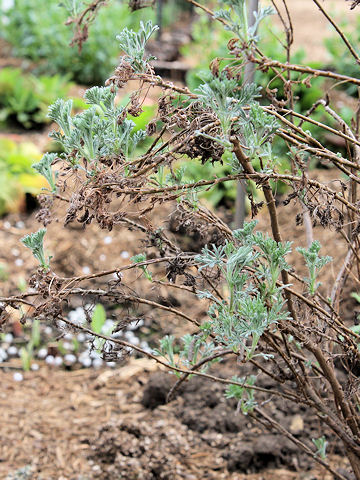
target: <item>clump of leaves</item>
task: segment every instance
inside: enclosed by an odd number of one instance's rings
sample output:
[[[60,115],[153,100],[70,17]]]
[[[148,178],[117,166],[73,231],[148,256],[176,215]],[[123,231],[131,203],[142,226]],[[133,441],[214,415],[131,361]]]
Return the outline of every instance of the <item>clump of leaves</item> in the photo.
[[[36,232],[24,236],[21,241],[25,246],[31,250],[34,256],[39,262],[41,267],[44,271],[48,271],[50,267],[49,261],[51,257],[46,258],[44,251],[44,244],[43,246],[44,237],[46,233],[46,229],[42,228]]]
[[[236,384],[229,385],[225,393],[226,398],[230,399],[234,398],[238,400],[238,409],[246,416],[250,410],[251,412],[257,404],[255,400],[255,393],[251,386],[255,385],[256,379],[256,375],[251,375],[248,377],[244,377],[240,378],[235,376],[232,379]]]
[[[321,284],[320,282],[316,282],[317,277],[321,269],[328,263],[332,261],[332,258],[329,256],[319,256],[319,252],[321,248],[320,242],[316,241],[313,241],[310,247],[307,249],[300,247],[297,248],[297,251],[303,255],[309,272],[309,277],[304,279],[308,286],[310,295],[314,295],[316,291]]]
[[[121,50],[125,51],[125,56],[123,61],[128,62],[136,73],[146,72],[149,60],[156,59],[152,56],[145,56],[145,48],[146,44],[154,32],[158,31],[158,26],[152,24],[151,19],[145,23],[140,22],[140,29],[136,32],[132,30],[128,30],[127,28],[123,29],[121,33],[116,37],[119,42]]]
[[[15,121],[25,128],[31,128],[42,125],[48,121],[46,116],[48,107],[53,102],[59,97],[65,97],[71,87],[68,76],[63,76],[55,75],[51,77],[47,76],[36,77],[31,74],[26,74],[19,69],[15,69],[8,67],[0,70],[0,123],[7,123]]]
[[[79,164],[80,159],[85,159],[94,168],[101,157],[112,157],[117,160],[128,159],[133,153],[139,142],[145,138],[146,134],[144,130],[133,131],[135,124],[132,120],[125,119],[126,112],[124,107],[115,105],[115,94],[110,87],[93,87],[85,92],[84,97],[90,108],[72,117],[72,101],[59,99],[49,107],[49,118],[58,124],[61,130],[56,132],[52,132],[51,137],[60,143],[72,164]]]
[[[131,261],[135,264],[140,264],[146,262],[146,255],[145,253],[141,253],[131,257]],[[146,265],[139,265],[139,267],[143,272],[146,278],[150,281],[152,281],[152,276],[148,269]]]
[[[45,177],[49,184],[53,193],[56,192],[56,184],[57,172],[54,173],[52,170],[52,165],[57,156],[55,153],[46,153],[39,162],[32,165],[32,168]]]

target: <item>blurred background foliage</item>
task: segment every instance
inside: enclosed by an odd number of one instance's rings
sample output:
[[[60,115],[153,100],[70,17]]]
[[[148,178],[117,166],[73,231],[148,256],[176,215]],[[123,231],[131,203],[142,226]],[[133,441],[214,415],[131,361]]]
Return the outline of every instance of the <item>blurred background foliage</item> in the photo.
[[[31,167],[32,164],[37,162],[41,159],[42,155],[41,151],[31,142],[26,142],[18,143],[8,138],[0,138],[0,217],[6,213],[19,211],[25,208],[26,194],[36,195],[41,192],[41,189],[47,187],[47,183],[43,177],[35,172]]]
[[[141,20],[151,19],[156,24],[156,14],[153,8],[146,8],[131,13],[128,7],[128,2],[115,0],[106,7],[100,9],[95,22],[91,25],[89,38],[83,45],[80,53],[76,46],[69,47],[73,34],[71,29],[65,25],[68,16],[66,10],[60,6],[58,0],[14,0],[12,6],[0,10],[0,15],[2,19],[1,37],[12,45],[12,55],[36,62],[36,73],[51,75],[58,73],[69,76],[73,80],[80,84],[87,85],[102,85],[117,64],[120,53],[116,37],[124,27],[136,29]],[[178,19],[181,13],[181,2],[169,2],[164,5],[163,14],[163,27],[167,26]]]

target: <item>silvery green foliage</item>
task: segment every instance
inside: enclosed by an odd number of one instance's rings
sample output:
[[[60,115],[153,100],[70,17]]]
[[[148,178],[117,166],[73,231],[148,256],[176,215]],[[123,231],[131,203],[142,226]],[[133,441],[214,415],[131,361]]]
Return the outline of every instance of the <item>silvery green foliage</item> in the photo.
[[[222,3],[230,9],[222,9],[214,13],[216,18],[220,18],[226,21],[228,25],[224,27],[231,31],[243,42],[248,43],[257,42],[258,38],[256,34],[260,23],[266,16],[274,14],[273,8],[271,7],[260,8],[258,12],[254,12],[255,21],[254,21],[253,25],[249,26],[247,12],[247,0],[222,0]]]
[[[41,266],[45,271],[49,269],[49,265],[50,257],[46,260],[43,244],[44,237],[46,232],[46,228],[42,228],[36,232],[27,235],[22,238],[21,241],[25,246],[31,250],[34,256],[39,262]]]
[[[144,253],[140,253],[130,258],[131,262],[135,264],[146,262],[146,254]],[[152,281],[152,276],[148,269],[146,265],[140,265],[139,267],[143,272],[146,278],[150,281]]]
[[[32,168],[45,177],[49,184],[53,193],[57,192],[56,191],[56,184],[57,172],[54,173],[52,170],[52,164],[57,157],[57,154],[53,153],[46,153],[39,162],[32,165]]]
[[[145,23],[140,22],[140,29],[136,32],[130,29],[130,30],[126,28],[116,37],[120,44],[120,48],[126,53],[124,60],[128,62],[136,73],[148,72],[148,62],[156,57],[151,56],[145,57],[145,47],[147,42],[153,33],[158,30],[159,26],[155,25],[154,26],[150,20]]]
[[[182,363],[186,368],[190,369],[196,364],[200,361],[213,355],[215,352],[220,351],[220,347],[215,347],[214,343],[210,341],[207,341],[207,336],[205,332],[204,333],[196,335],[187,334],[183,336],[181,340],[183,345],[179,355]],[[204,364],[200,371],[206,371],[211,364],[214,360]]]
[[[204,78],[204,83],[199,86],[195,91],[198,96],[198,100],[213,111],[219,119],[223,133],[226,137],[230,135],[230,129],[234,118],[239,117],[245,121],[246,117],[244,107],[254,103],[255,98],[259,97],[259,88],[254,84],[245,85],[240,88],[238,80],[234,79],[228,79],[223,73],[218,77],[210,77]]]
[[[265,172],[269,170],[272,171],[275,159],[272,150],[271,140],[278,127],[278,123],[274,117],[264,112],[259,103],[256,102],[251,105],[246,115],[246,119],[238,123],[238,128],[234,127],[241,144],[246,147],[245,152],[250,160],[257,158],[261,160],[262,167],[261,170]]]
[[[235,133],[244,149],[245,154],[251,159],[260,158],[265,171],[273,167],[273,158],[271,144],[272,137],[278,127],[277,121],[271,116],[264,112],[257,100],[259,96],[259,88],[254,84],[247,84],[240,86],[237,79],[229,79],[222,72],[219,77],[210,77],[204,78],[204,83],[200,85],[196,91],[199,101],[212,110],[220,122],[222,136],[213,138],[203,133],[201,135],[219,142],[227,148],[231,147],[230,136]],[[235,158],[231,163],[236,172],[240,167],[238,162]]]
[[[192,369],[191,368],[202,360],[208,358],[221,349],[219,347],[215,347],[214,343],[208,340],[208,335],[205,331],[203,334],[194,335],[188,334],[184,335],[180,340],[181,344],[180,348],[175,345],[175,337],[171,335],[168,335],[162,338],[159,343],[159,348],[154,350],[154,353],[159,356],[164,358],[171,367]],[[200,372],[204,372],[208,369],[210,365],[218,360],[216,358],[203,364],[199,370]],[[175,376],[181,377],[181,373],[174,371]],[[174,355],[176,350],[179,355]]]
[[[255,399],[255,391],[251,388],[247,388],[246,385],[251,386],[255,384],[256,380],[256,376],[251,375],[249,376],[240,378],[236,376],[232,377],[232,381],[243,384],[243,386],[233,384],[228,386],[225,393],[225,397],[229,399],[234,398],[238,400],[238,409],[245,415],[250,411],[257,405]]]
[[[326,451],[328,444],[327,440],[326,442],[326,438],[324,435],[321,437],[316,439],[312,439],[312,441],[316,447],[317,449],[316,455],[320,456],[323,460],[326,459],[327,456]]]
[[[253,357],[259,340],[262,335],[271,325],[275,326],[279,321],[289,319],[289,313],[284,309],[285,301],[282,294],[283,288],[278,286],[277,282],[282,271],[290,268],[283,257],[290,252],[290,242],[282,244],[276,242],[271,238],[259,232],[253,233],[256,222],[244,224],[244,228],[234,232],[234,241],[219,247],[214,246],[204,248],[202,254],[196,257],[196,261],[200,264],[200,268],[218,268],[226,283],[228,294],[224,300],[217,299],[211,292],[200,292],[199,297],[208,298],[212,301],[208,313],[210,320],[208,327],[215,334],[217,341],[239,353],[247,352],[247,358]],[[257,282],[253,283],[249,268],[254,272]]]
[[[138,143],[147,136],[144,130],[133,132],[134,124],[131,120],[123,119],[124,108],[115,105],[115,93],[111,91],[110,87],[94,87],[86,91],[84,98],[91,107],[84,111],[73,116],[71,115],[72,101],[59,99],[54,104],[50,106],[48,116],[59,125],[62,131],[53,132],[49,135],[59,142],[63,147],[71,162],[77,164],[82,157],[92,164],[101,156],[130,158]]]
[[[307,249],[300,247],[299,246],[296,250],[304,256],[307,267],[309,271],[309,277],[303,280],[308,283],[310,295],[314,295],[317,289],[321,284],[321,283],[315,281],[321,269],[328,263],[332,261],[332,257],[326,256],[320,257],[319,253],[321,246],[318,241],[313,241],[310,247]]]
[[[62,0],[59,4],[59,6],[65,8],[65,9],[67,13],[70,17],[77,17],[85,7],[84,3],[80,0]]]

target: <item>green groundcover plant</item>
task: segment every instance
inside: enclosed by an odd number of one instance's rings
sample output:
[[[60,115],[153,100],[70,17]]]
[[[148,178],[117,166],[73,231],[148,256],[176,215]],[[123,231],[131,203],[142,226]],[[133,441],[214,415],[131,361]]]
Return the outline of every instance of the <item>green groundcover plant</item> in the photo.
[[[339,480],[347,478],[327,456],[328,439],[339,444],[356,479],[360,479],[360,404],[357,373],[360,359],[359,336],[340,310],[346,278],[359,268],[359,188],[360,150],[358,114],[349,127],[324,92],[305,114],[298,112],[296,90],[301,83],[311,90],[313,81],[321,77],[333,88],[338,81],[360,86],[360,80],[346,75],[292,62],[291,18],[282,14],[287,62],[267,56],[260,48],[261,20],[275,12],[269,7],[261,8],[252,22],[248,23],[246,0],[225,0],[214,3],[214,10],[199,4],[209,17],[230,33],[225,59],[214,58],[200,84],[193,90],[172,84],[155,75],[145,45],[157,29],[151,22],[141,23],[137,30],[125,29],[116,37],[122,56],[114,73],[103,86],[90,88],[84,96],[89,109],[74,114],[71,101],[59,99],[49,108],[49,117],[59,126],[52,135],[63,147],[63,155],[45,155],[36,168],[44,174],[52,192],[42,196],[38,217],[46,227],[54,218],[48,206],[62,201],[67,207],[64,225],[77,221],[85,227],[93,222],[106,231],[136,228],[144,236],[144,247],[122,267],[114,251],[113,270],[64,278],[57,274],[47,253],[45,228],[22,239],[40,263],[30,282],[35,291],[1,301],[2,316],[6,319],[8,305],[21,307],[22,302],[34,304],[32,318],[52,319],[58,324],[99,338],[103,357],[119,361],[132,352],[142,354],[167,367],[177,377],[167,399],[172,400],[181,384],[191,376],[201,376],[226,385],[226,397],[237,399],[239,410],[285,436]],[[198,200],[199,194],[221,183],[252,180],[264,198],[258,203],[249,192],[252,218],[262,209],[269,216],[270,230],[264,234],[253,219],[234,231]],[[127,325],[156,311],[188,324],[188,331],[180,340],[166,335],[152,353],[115,335]],[[66,317],[66,308],[73,295],[88,297],[104,305],[118,306],[118,326],[109,336],[96,333],[89,323],[74,323]],[[319,438],[301,441],[275,419],[269,406],[273,397],[308,408],[317,416],[324,434]],[[176,212],[183,228],[206,240],[209,231],[213,233],[200,253],[186,249],[156,221],[165,204]],[[157,285],[171,292],[180,289],[207,312],[205,317],[171,307],[151,297]],[[178,161],[190,158],[207,165],[226,163],[229,169],[222,177],[210,174],[198,181],[188,181]],[[319,276],[332,259],[322,254],[321,244],[313,236],[321,236],[323,229],[333,230],[335,262],[331,263],[335,279],[329,291],[319,283]],[[244,81],[244,66],[251,62],[262,72],[273,71],[284,87],[279,97],[277,91]],[[131,117],[141,117],[144,97],[154,85],[162,89],[157,116],[142,129],[136,129]],[[291,239],[283,240],[279,208],[291,208],[294,223],[306,231],[306,244],[295,250]],[[306,122],[340,137],[347,145],[346,152],[332,151],[303,127]],[[323,182],[307,173],[313,159],[333,169],[335,180]],[[228,379],[207,372],[210,364],[233,357],[234,374]],[[279,173],[279,161],[272,147],[275,140],[282,143],[289,158],[289,171]],[[115,96],[131,79],[139,82],[127,105],[119,105]],[[289,194],[281,207],[275,200],[270,181],[286,183]],[[340,35],[354,61],[360,61],[354,49],[340,29]],[[143,277],[150,290],[133,282],[132,271]],[[270,377],[273,386],[258,386],[259,374]],[[334,24],[319,0],[313,0],[314,6]],[[325,115],[322,123],[312,116],[319,110]],[[138,148],[146,139],[149,143],[145,149]],[[129,304],[137,316],[129,316]],[[55,161],[59,175],[53,171]]]
[[[34,75],[24,73],[19,69],[9,67],[0,69],[0,124],[5,126],[12,122],[26,128],[32,128],[41,126],[50,121],[47,115],[48,106],[52,103],[59,97],[65,97],[68,93],[72,85],[68,81],[68,77],[60,77],[59,75],[34,77]]]
[[[154,21],[155,15],[151,9],[140,9],[131,14],[126,2],[120,1],[113,2],[106,8],[100,9],[97,21],[91,26],[92,34],[83,45],[79,53],[76,43],[73,47],[68,46],[72,38],[72,31],[64,24],[80,12],[83,5],[82,1],[36,0],[14,0],[13,5],[2,9],[0,3],[0,36],[6,40],[12,47],[12,53],[16,56],[30,60],[36,63],[36,71],[45,74],[66,74],[81,84],[90,85],[102,84],[117,64],[119,53],[115,38],[121,28],[128,27],[136,27],[141,19],[150,18]],[[164,25],[168,25],[177,18],[181,11],[181,6],[177,7],[175,2],[170,2],[164,6],[163,19]],[[103,4],[107,2],[93,2],[95,7],[93,12],[97,11],[97,4]]]

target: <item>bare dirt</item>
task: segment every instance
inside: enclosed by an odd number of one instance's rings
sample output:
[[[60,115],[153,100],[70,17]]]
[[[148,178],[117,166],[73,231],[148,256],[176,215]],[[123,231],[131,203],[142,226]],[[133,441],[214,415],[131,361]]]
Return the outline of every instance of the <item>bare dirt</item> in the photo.
[[[334,29],[330,27],[328,22],[315,3],[311,0],[289,0],[286,2],[293,21],[294,36],[293,51],[302,48],[305,50],[307,59],[314,61],[322,61],[325,66],[329,59],[324,44],[324,39],[334,35]],[[350,1],[340,0],[320,0],[321,6],[328,12],[330,12],[335,21],[340,25],[345,20],[351,24],[355,24],[355,18],[358,13],[357,9],[350,11]],[[276,2],[285,19],[286,17],[282,1]],[[281,28],[281,24],[277,17],[273,17],[276,24]],[[265,3],[271,4],[270,0]]]
[[[0,472],[1,478],[27,465],[31,466],[32,479],[45,480],[139,479],[192,480],[225,480],[316,479],[331,480],[330,476],[318,469],[311,468],[309,462],[290,441],[278,435],[270,433],[247,417],[236,413],[236,403],[225,401],[222,387],[204,380],[189,381],[172,402],[165,404],[166,395],[174,380],[168,373],[161,371],[154,372],[153,363],[143,359],[132,360],[117,371],[80,371],[67,372],[43,368],[37,373],[26,374],[22,384],[13,381],[11,373],[1,373],[0,407],[2,412],[0,447]],[[317,437],[323,432],[317,420],[306,415],[305,411],[295,405],[291,410],[280,402],[274,402],[272,408],[274,418],[292,431],[300,439],[306,442],[309,434]],[[331,446],[330,454],[333,464],[340,467],[344,464],[339,451],[334,451]],[[221,368],[224,375],[229,368],[233,371],[234,365],[226,365]],[[259,384],[267,385],[264,378]]]

